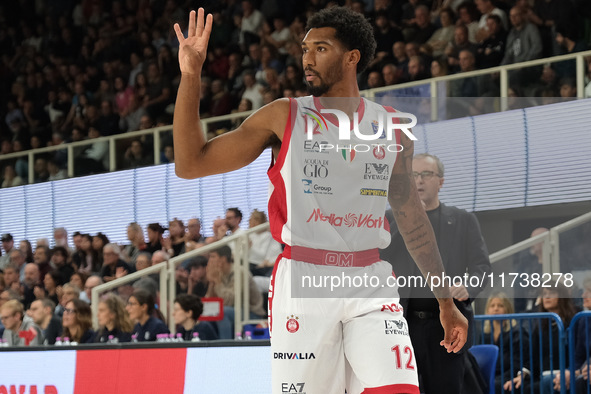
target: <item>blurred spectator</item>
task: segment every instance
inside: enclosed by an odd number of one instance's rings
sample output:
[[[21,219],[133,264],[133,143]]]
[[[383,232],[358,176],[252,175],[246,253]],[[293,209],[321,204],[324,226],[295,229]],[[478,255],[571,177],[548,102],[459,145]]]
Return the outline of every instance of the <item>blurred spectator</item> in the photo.
[[[177,256],[185,252],[185,227],[183,221],[177,218],[173,218],[169,223],[169,238],[163,239],[163,245],[169,254],[173,257]]]
[[[150,115],[155,118],[162,114],[171,101],[171,86],[168,77],[162,74],[161,70],[156,62],[150,62],[147,67],[147,93],[145,98],[144,96],[143,106]]]
[[[106,168],[109,168],[109,160],[108,141],[101,140],[94,142],[79,156],[75,160],[75,175],[80,176],[104,172]],[[94,127],[90,127],[88,131],[88,139],[97,139],[102,136],[100,131]]]
[[[523,13],[523,9],[519,7],[513,7],[510,12],[512,27],[508,34],[505,54],[501,64],[502,65],[518,63],[538,59],[542,54],[542,45],[540,35],[536,26],[526,21]],[[511,85],[515,85],[522,86],[536,79],[536,73],[530,68],[511,71],[509,76]]]
[[[134,94],[133,87],[128,85],[120,75],[115,78],[115,95],[116,111],[120,117],[122,113],[127,113],[131,100],[131,98]]]
[[[19,271],[17,266],[11,263],[4,267],[4,277],[5,289],[12,289],[16,290],[20,289]]]
[[[563,26],[573,25],[573,19],[576,19],[572,2],[555,0],[535,0],[533,8],[528,14],[528,19],[539,28],[543,49],[542,56],[547,57],[553,56],[559,54],[559,49],[556,42],[556,27]]]
[[[239,42],[243,47],[247,47],[254,42],[259,42],[259,35],[264,22],[264,16],[260,11],[254,8],[253,0],[244,0],[241,2],[242,8],[242,15],[240,27],[240,38]]]
[[[426,43],[433,49],[432,57],[437,57],[443,55],[447,46],[453,40],[454,36],[455,15],[450,8],[443,8],[440,12],[440,19],[442,27],[436,30]]]
[[[495,6],[492,0],[475,0],[476,5],[481,14],[481,17],[478,25],[479,29],[476,35],[476,42],[480,42],[487,38],[490,34],[490,30],[489,32],[486,21],[488,16],[492,14],[497,15],[500,17],[503,27],[506,31],[508,28],[508,24],[507,17],[505,12],[499,8]]]
[[[55,344],[56,338],[62,334],[62,322],[58,317],[54,316],[55,302],[47,298],[44,298],[34,301],[31,305],[29,312],[35,324],[40,328],[43,340],[42,339],[42,344],[47,345],[51,345]]]
[[[261,91],[263,86],[256,82],[255,75],[255,71],[248,69],[243,73],[242,78],[244,86],[244,89],[241,96],[242,99],[249,99],[252,103],[252,109],[255,110],[259,109],[262,105],[263,99]]]
[[[36,298],[35,293],[35,289],[37,286],[41,287],[41,277],[38,266],[34,263],[27,263],[24,268],[25,275],[23,283],[23,287],[22,291],[23,297],[23,302],[27,310],[30,305]]]
[[[109,243],[103,247],[103,256],[104,260],[101,272],[101,277],[104,282],[108,282],[132,272],[132,267],[122,260],[119,246],[113,243]]]
[[[21,177],[17,174],[13,165],[9,164],[4,167],[4,175],[1,187],[4,188],[16,186],[20,186],[26,183]]]
[[[205,243],[205,237],[201,233],[201,221],[197,218],[192,218],[188,220],[187,231],[185,235],[185,242]]]
[[[136,258],[139,253],[146,250],[147,245],[146,245],[143,231],[140,225],[134,222],[128,225],[127,230],[127,238],[131,243],[125,246],[123,250],[123,255],[126,256],[125,260],[129,263],[131,267],[135,267]]]
[[[468,30],[466,26],[460,25],[455,28],[453,41],[449,44],[445,51],[447,57],[448,63],[451,67],[459,67],[459,53],[463,50],[469,50],[476,54],[476,45],[472,43],[468,40]]]
[[[275,15],[273,18],[273,29],[271,29],[269,25],[265,23],[261,31],[261,40],[263,44],[268,44],[273,46],[277,50],[279,54],[284,55],[288,54],[286,48],[285,50],[285,45],[290,38],[291,34],[284,17],[280,15]]]
[[[151,341],[156,341],[156,336],[163,333],[168,334],[170,331],[163,321],[157,317],[153,296],[148,291],[141,289],[135,289],[133,293],[130,297],[127,303],[126,309],[132,322],[136,323],[133,329],[133,336],[138,342]]]
[[[469,41],[473,43],[477,43],[476,36],[479,29],[479,23],[477,22],[478,16],[478,11],[476,7],[472,2],[468,1],[464,1],[459,5],[457,9],[458,19],[455,25],[463,25],[467,27]]]
[[[101,277],[97,275],[93,275],[88,277],[88,278],[85,282],[84,288],[84,292],[82,292],[86,295],[84,296],[83,297],[81,293],[81,299],[86,299],[89,304],[91,303],[92,299],[92,297],[91,292],[93,288],[99,285],[104,283]]]
[[[67,303],[64,309],[62,321],[63,329],[63,336],[70,338],[70,341],[80,344],[90,343],[94,342],[95,333],[92,329],[92,316],[89,304],[79,299],[73,299]]]
[[[88,277],[86,274],[79,272],[74,272],[70,278],[69,284],[74,286],[80,290],[80,298],[83,299],[83,295],[84,285]]]
[[[251,273],[255,276],[270,276],[272,272],[274,264],[278,256],[282,251],[281,244],[274,240],[269,229],[249,234],[249,241],[250,245],[249,252],[249,260]],[[255,209],[251,214],[249,221],[249,228],[253,228],[267,222],[267,218],[264,212]]]
[[[120,130],[124,132],[129,131],[135,131],[145,129],[153,127],[152,126],[144,127],[147,125],[145,123],[143,128],[141,122],[142,118],[147,117],[146,120],[148,119],[146,109],[142,106],[137,94],[138,93],[133,93],[129,98],[129,102],[126,108],[119,113],[120,117],[120,121],[119,126]]]
[[[61,246],[56,246],[51,253],[51,265],[62,275],[64,282],[69,282],[75,270],[72,266],[68,261],[68,251],[65,247]]]
[[[17,270],[19,274],[19,279],[22,283],[24,280],[25,276],[24,271],[25,273],[25,266],[28,262],[25,258],[25,254],[20,250],[15,249],[10,252],[10,264],[14,266]]]
[[[389,86],[394,85],[399,82],[400,73],[396,66],[393,64],[389,63],[385,65],[384,65],[382,69],[382,76],[384,83],[385,86]]]
[[[100,114],[98,118],[92,125],[94,127],[100,132],[101,136],[108,136],[120,133],[119,127],[120,117],[117,112],[113,112],[113,105],[111,99],[104,99],[101,101]]]
[[[428,75],[425,68],[424,59],[420,56],[413,56],[409,59],[408,66],[408,82],[416,81],[428,78]]]
[[[34,262],[38,267],[42,279],[46,273],[50,271],[51,267],[49,263],[50,259],[50,250],[48,246],[42,245],[38,243],[34,253]]]
[[[122,299],[114,293],[109,293],[99,301],[98,310],[98,322],[100,327],[93,342],[104,343],[130,342],[133,329],[132,323],[125,309],[125,305]]]
[[[198,320],[203,311],[203,306],[199,297],[191,294],[180,294],[175,300],[172,314],[174,321],[177,326],[177,332],[182,334],[184,341],[190,341],[196,332],[200,340],[215,340],[219,337],[211,323]]]
[[[162,250],[162,236],[165,230],[159,223],[151,223],[147,226],[148,242],[146,249],[146,252],[152,254],[157,251]]]
[[[197,256],[189,261],[189,264],[187,264],[186,268],[188,272],[188,282],[187,293],[196,295],[200,297],[204,297],[207,291],[208,285],[206,274],[206,269],[208,261],[205,256]]]
[[[174,149],[172,144],[165,144],[161,156],[161,161],[163,164],[170,163],[174,163]]]
[[[515,320],[493,320],[484,322],[483,335],[484,343],[491,343],[499,347],[499,356],[497,360],[495,371],[495,392],[501,392],[502,385],[520,370],[520,352],[523,348],[523,355],[528,354],[529,350],[528,341],[520,341],[522,336]],[[512,303],[505,293],[500,292],[492,295],[488,298],[485,308],[485,314],[489,315],[508,314],[514,314],[514,309]],[[504,366],[501,371],[501,364]]]
[[[99,265],[98,256],[93,247],[93,237],[88,234],[81,234],[79,242],[80,242],[80,246],[78,250],[73,254],[72,259],[73,264],[77,267],[78,270],[85,273],[98,272],[101,266]],[[76,237],[74,237],[75,242],[76,244]]]
[[[370,71],[367,77],[367,88],[372,89],[372,88],[376,88],[384,86],[384,82],[382,77],[382,73],[378,71]]]
[[[447,62],[446,62],[442,59],[432,60],[430,72],[431,70],[431,75],[433,78],[448,75],[449,72]]]
[[[49,175],[50,176],[46,179],[49,181],[55,181],[65,179],[67,178],[67,175],[66,170],[60,168],[56,162],[55,160],[51,159],[47,161],[47,168]]]
[[[53,229],[53,234],[54,246],[60,246],[65,248],[69,253],[70,249],[68,245],[68,239],[67,230],[63,227],[57,227]]]
[[[560,89],[560,97],[563,98],[576,98],[577,94],[576,83],[574,79],[570,78],[564,78],[560,81],[559,85]]]
[[[150,157],[146,156],[144,153],[144,147],[139,139],[131,141],[131,145],[127,149],[123,158],[123,168],[134,168],[143,167],[152,164],[154,164]]]
[[[151,266],[151,254],[146,252],[141,252],[137,255],[136,260],[136,271],[139,271],[143,269],[147,268]]]
[[[575,27],[571,24],[568,25],[556,27],[556,41],[559,46],[559,55],[565,55],[583,51],[587,48],[584,42],[578,40]],[[576,74],[576,59],[554,63],[553,66],[556,72],[558,78],[574,78]]]
[[[10,255],[14,247],[14,241],[13,236],[9,233],[5,233],[1,236],[0,240],[2,244],[2,248],[4,252],[4,254],[0,256],[0,270],[3,270],[7,266],[10,261]]]
[[[41,345],[43,338],[40,328],[29,318],[25,318],[24,309],[22,304],[16,300],[8,300],[0,308],[0,319],[5,328],[3,335],[4,342],[11,346],[32,346]]]
[[[39,299],[48,298],[53,301],[56,305],[59,304],[59,298],[62,291],[62,287],[65,283],[62,275],[56,270],[52,270],[44,275],[43,283],[43,287],[36,287],[35,292],[36,298]]]
[[[217,322],[219,333],[221,339],[230,339],[233,337],[234,315],[234,302],[235,298],[234,289],[234,271],[232,254],[231,249],[227,246],[223,246],[210,253],[206,271],[206,276],[209,283],[206,297],[219,297],[223,299],[224,305],[224,316],[223,320]],[[249,284],[250,318],[255,319],[265,316],[265,312],[262,305],[263,301],[262,295],[249,272]]]
[[[56,307],[54,314],[60,317],[62,317],[64,310],[66,304],[70,301],[74,299],[80,299],[80,289],[77,287],[68,283],[65,283],[62,288],[61,296],[59,296],[59,303]]]
[[[44,157],[39,157],[35,159],[34,166],[34,183],[38,183],[47,181],[50,175],[47,168],[47,161]]]
[[[478,44],[476,52],[476,57],[479,68],[486,68],[498,66],[501,62],[504,56],[506,40],[506,33],[502,26],[501,20],[498,16],[493,14],[487,18],[487,26],[490,34],[488,36],[485,40]]]

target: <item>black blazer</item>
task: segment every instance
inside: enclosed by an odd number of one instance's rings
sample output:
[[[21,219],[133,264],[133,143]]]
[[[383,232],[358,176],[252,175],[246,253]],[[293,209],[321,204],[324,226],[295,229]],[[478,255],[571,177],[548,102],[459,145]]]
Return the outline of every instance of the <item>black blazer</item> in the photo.
[[[475,275],[481,279],[491,272],[491,268],[488,251],[481,233],[479,224],[474,214],[458,208],[441,204],[439,238],[438,247],[446,274],[451,277],[456,276],[463,276],[466,272],[471,276]],[[418,267],[409,254],[393,217],[392,212],[388,211],[385,215],[390,222],[391,240],[390,245],[381,251],[381,258],[391,263],[396,276],[422,275]],[[463,315],[467,318],[469,323],[468,340],[464,348],[468,348],[472,345],[473,315],[471,303],[476,296],[482,291],[485,286],[467,288],[470,298],[469,300],[462,302],[455,300],[455,304]],[[400,299],[406,317],[408,312],[408,303],[411,289],[409,287],[399,288]]]

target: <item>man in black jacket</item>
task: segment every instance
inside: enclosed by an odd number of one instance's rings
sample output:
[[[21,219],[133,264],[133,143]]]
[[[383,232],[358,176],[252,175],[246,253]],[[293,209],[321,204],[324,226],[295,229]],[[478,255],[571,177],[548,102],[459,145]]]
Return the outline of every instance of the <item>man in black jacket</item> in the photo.
[[[473,314],[471,302],[481,291],[484,286],[469,287],[461,286],[451,286],[450,290],[456,305],[469,322],[468,339],[462,351],[456,353],[448,353],[439,344],[443,329],[439,320],[438,304],[429,287],[410,286],[403,286],[400,281],[404,278],[423,276],[409,254],[390,211],[386,215],[390,221],[392,241],[388,248],[382,250],[381,257],[392,264],[395,275],[398,279],[400,296],[414,349],[423,393],[428,394],[461,393],[464,374],[465,350],[472,346]],[[445,275],[452,278],[463,277],[467,273],[480,279],[491,271],[487,248],[482,237],[477,219],[473,214],[464,210],[442,204],[439,200],[439,192],[444,182],[444,166],[437,156],[427,154],[418,154],[413,159],[413,173],[420,198],[424,205],[435,234],[445,270]]]

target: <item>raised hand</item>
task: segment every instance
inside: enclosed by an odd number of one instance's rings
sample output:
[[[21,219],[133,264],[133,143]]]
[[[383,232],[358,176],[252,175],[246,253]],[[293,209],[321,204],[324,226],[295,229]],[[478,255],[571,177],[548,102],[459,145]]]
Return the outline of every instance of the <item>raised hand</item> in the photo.
[[[182,74],[200,75],[202,66],[207,57],[207,50],[208,42],[212,28],[213,20],[212,14],[208,14],[206,19],[204,16],[204,8],[199,8],[198,12],[191,11],[189,15],[188,34],[187,38],[185,38],[178,23],[175,23],[174,28],[176,34],[179,41],[179,49],[178,54],[180,70]]]

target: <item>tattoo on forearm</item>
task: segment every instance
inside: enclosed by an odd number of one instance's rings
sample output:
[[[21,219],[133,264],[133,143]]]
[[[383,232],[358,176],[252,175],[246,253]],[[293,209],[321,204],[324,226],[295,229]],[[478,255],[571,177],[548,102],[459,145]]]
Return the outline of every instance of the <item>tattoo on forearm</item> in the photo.
[[[392,174],[392,176],[389,185],[389,195],[392,201],[398,204],[402,205],[408,201],[410,196],[410,184],[409,180],[408,175],[404,174]]]
[[[429,245],[432,243],[428,240],[425,241],[418,245],[414,246],[408,248],[409,252],[414,252],[412,251],[418,250],[424,247],[425,246]]]
[[[421,224],[419,225],[413,229],[409,231],[405,232],[405,235],[410,235],[414,233],[423,228],[424,228],[425,224]],[[423,235],[426,235],[426,233],[423,233]]]

